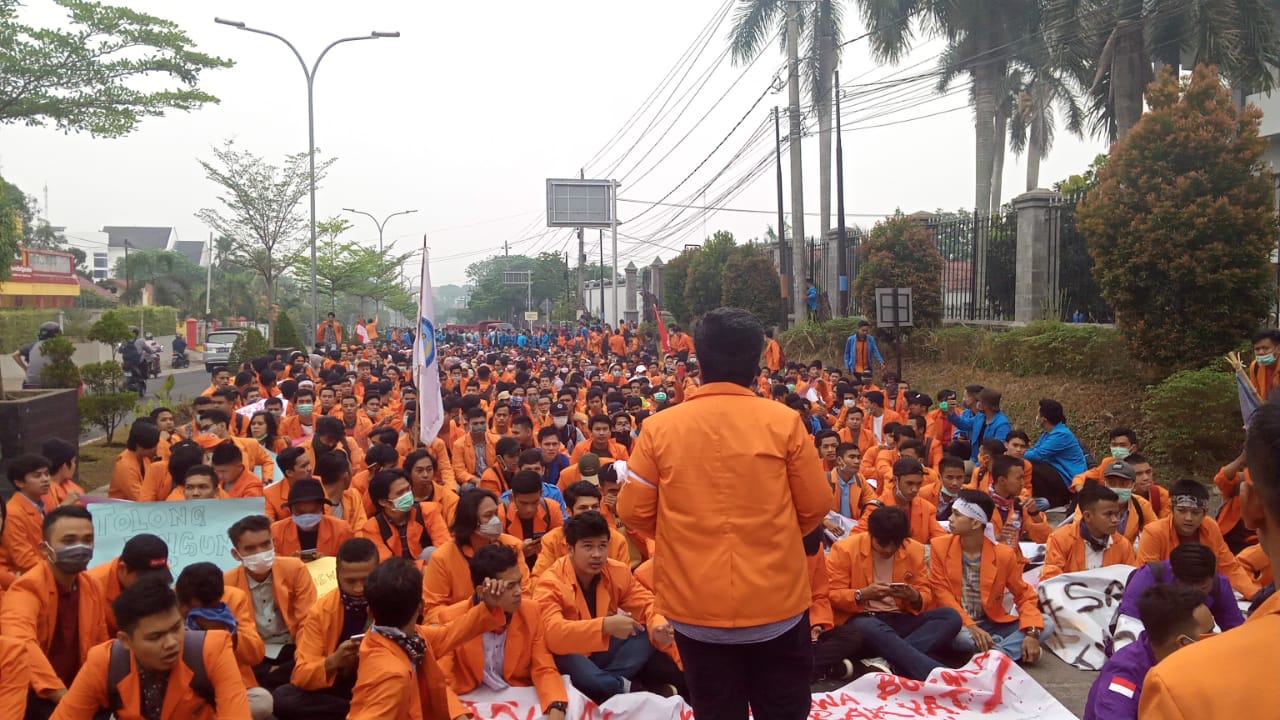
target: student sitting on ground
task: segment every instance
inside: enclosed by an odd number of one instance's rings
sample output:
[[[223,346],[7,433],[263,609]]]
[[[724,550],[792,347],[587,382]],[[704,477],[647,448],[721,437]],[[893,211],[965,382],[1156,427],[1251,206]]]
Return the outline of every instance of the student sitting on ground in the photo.
[[[502,533],[497,498],[492,492],[481,488],[470,488],[462,491],[454,523],[451,528],[452,538],[440,545],[424,568],[422,593],[426,622],[437,622],[442,607],[472,598],[474,586],[471,582],[469,562],[476,549],[493,544],[507,545],[520,552],[522,544],[520,540]],[[523,564],[525,589],[528,590],[528,566]]]
[[[1204,486],[1194,480],[1183,480],[1174,484],[1170,491],[1170,500],[1173,510],[1172,515],[1151,525],[1143,535],[1138,552],[1138,562],[1166,561],[1175,547],[1187,543],[1199,543],[1213,551],[1217,559],[1217,572],[1227,577],[1233,589],[1250,600],[1260,589],[1230,551],[1215,520],[1207,517],[1208,491]]]
[[[123,590],[139,579],[154,574],[171,583],[172,579],[169,567],[169,550],[166,543],[156,535],[142,533],[129,538],[124,545],[119,556],[88,571],[88,575],[96,581],[102,590],[107,609],[107,625],[108,635],[113,635],[119,630],[110,606]]]
[[[42,456],[34,454],[23,454],[11,459],[7,471],[7,476],[15,491],[6,504],[0,536],[0,589],[8,588],[20,575],[42,564],[44,559],[40,549],[44,540],[42,526],[45,514],[42,498],[48,491],[50,483],[50,462]]]
[[[1118,532],[1119,498],[1115,492],[1097,483],[1087,483],[1078,494],[1080,518],[1052,532],[1046,545],[1046,554],[1041,573],[1041,581],[1063,574],[1120,564],[1136,566],[1137,560],[1131,543]]]
[[[196,465],[187,469],[183,476],[182,485],[174,491],[166,500],[170,501],[225,499],[230,497],[220,486],[214,468],[207,465]]]
[[[589,511],[601,512],[602,495],[598,486],[586,481],[579,481],[565,489],[564,496],[569,506],[570,518]],[[541,539],[541,550],[531,572],[534,582],[557,560],[567,555],[568,550],[564,535],[563,526],[548,531]],[[611,536],[609,557],[630,566],[630,551],[626,537],[611,527]]]
[[[1204,604],[1209,608],[1219,629],[1225,631],[1242,625],[1244,620],[1228,580],[1217,572],[1215,554],[1207,547],[1198,543],[1186,543],[1173,549],[1168,560],[1161,562],[1149,562],[1141,566],[1130,575],[1126,583],[1113,636],[1115,649],[1121,648],[1133,640],[1141,628],[1139,600],[1146,589],[1154,585],[1170,582],[1194,588],[1205,594]]]
[[[290,515],[271,524],[271,533],[276,552],[284,556],[298,557],[307,562],[322,557],[334,557],[341,544],[354,536],[347,522],[323,513],[330,503],[319,481],[312,478],[296,479],[285,503]]]
[[[372,540],[378,548],[382,560],[398,556],[421,563],[448,541],[448,533],[438,505],[431,503],[418,503],[403,470],[393,468],[379,471],[370,482],[369,493],[377,512],[367,520],[359,536]]]
[[[522,541],[522,558],[530,569],[534,566],[541,548],[541,539],[550,530],[561,527],[565,522],[558,503],[547,499],[543,493],[544,486],[538,473],[530,470],[520,470],[511,477],[509,493],[500,500],[500,515],[503,521],[503,532]]]
[[[354,535],[358,535],[367,521],[364,498],[361,492],[351,486],[351,475],[349,461],[344,453],[336,451],[317,457],[314,473],[320,480],[330,504],[324,507],[324,513],[343,521],[351,530]]]

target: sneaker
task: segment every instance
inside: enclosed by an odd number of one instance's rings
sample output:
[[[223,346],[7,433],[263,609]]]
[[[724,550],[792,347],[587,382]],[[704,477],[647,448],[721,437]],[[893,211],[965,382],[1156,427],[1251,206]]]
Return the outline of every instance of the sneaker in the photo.
[[[678,688],[672,684],[667,683],[665,684],[660,684],[650,689],[650,692],[665,698],[674,697],[679,695]]]
[[[894,674],[887,660],[881,657],[866,658],[861,660],[861,663],[872,671],[888,674]]]
[[[849,659],[843,659],[840,665],[833,667],[833,677],[837,679],[846,680],[852,679],[855,674],[854,662]]]
[[[623,687],[622,694],[626,694],[632,692],[632,680],[624,677],[620,678]]]

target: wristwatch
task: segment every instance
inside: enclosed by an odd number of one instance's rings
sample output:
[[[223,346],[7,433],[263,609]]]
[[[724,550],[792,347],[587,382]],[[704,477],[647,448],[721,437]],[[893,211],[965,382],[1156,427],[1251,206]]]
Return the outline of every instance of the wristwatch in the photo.
[[[1033,627],[1025,630],[1024,635],[1034,638],[1039,638],[1042,629]]]
[[[563,713],[567,713],[567,703],[560,701],[556,701],[549,704],[545,712],[548,713],[554,710],[558,710]]]
[[[863,602],[862,593],[862,589],[855,589],[855,600],[858,604]]]

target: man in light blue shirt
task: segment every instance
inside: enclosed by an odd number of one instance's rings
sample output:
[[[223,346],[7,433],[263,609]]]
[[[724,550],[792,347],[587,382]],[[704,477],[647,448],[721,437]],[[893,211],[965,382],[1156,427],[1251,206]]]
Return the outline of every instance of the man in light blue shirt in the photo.
[[[1088,467],[1083,451],[1078,441],[1066,424],[1063,406],[1057,401],[1043,398],[1039,401],[1037,421],[1044,430],[1023,456],[1033,464],[1033,496],[1049,501],[1051,507],[1064,506],[1070,499],[1069,487],[1074,476],[1086,471]]]

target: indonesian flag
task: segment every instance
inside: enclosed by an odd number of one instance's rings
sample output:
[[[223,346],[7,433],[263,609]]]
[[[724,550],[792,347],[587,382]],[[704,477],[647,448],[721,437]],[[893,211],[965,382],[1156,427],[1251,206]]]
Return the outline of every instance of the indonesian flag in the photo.
[[[429,260],[424,238],[420,291],[418,334],[414,344],[413,366],[415,373],[415,384],[418,389],[419,405],[420,441],[428,445],[434,440],[442,425],[444,418],[437,357],[434,323],[434,306],[429,269]]]
[[[358,320],[355,326],[356,335],[361,344],[366,344],[369,342],[369,334],[362,320]]]
[[[1127,698],[1132,699],[1135,693],[1137,687],[1136,683],[1120,676],[1113,676],[1108,686],[1108,690],[1122,695]]]
[[[661,349],[663,353],[671,353],[668,333],[661,313],[655,303],[653,308],[659,331]]]

